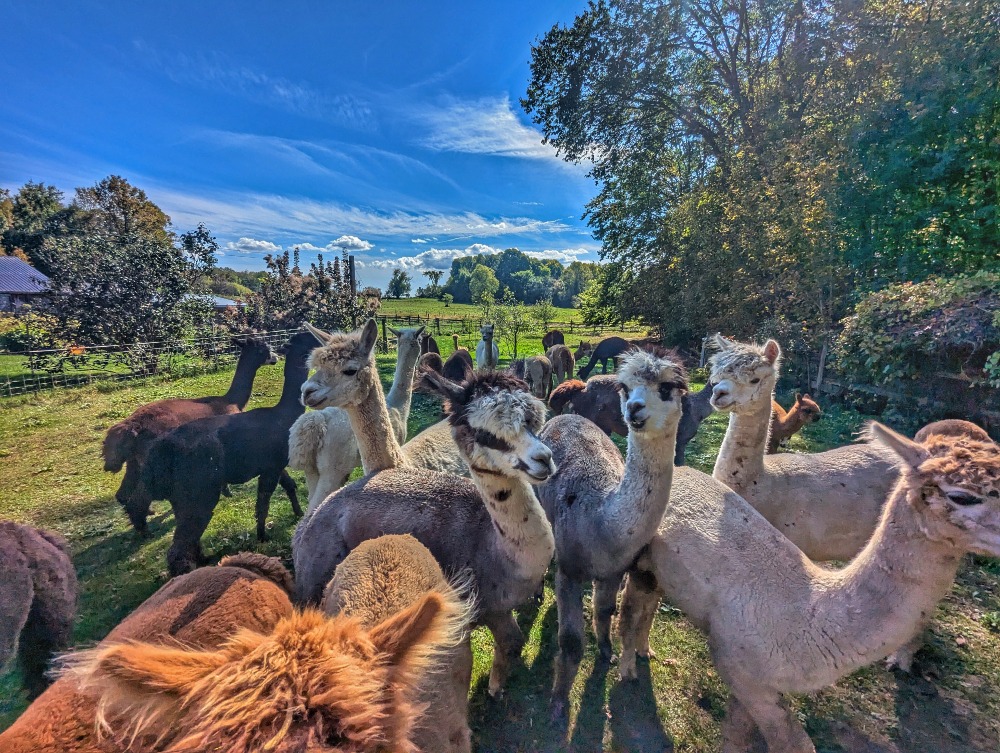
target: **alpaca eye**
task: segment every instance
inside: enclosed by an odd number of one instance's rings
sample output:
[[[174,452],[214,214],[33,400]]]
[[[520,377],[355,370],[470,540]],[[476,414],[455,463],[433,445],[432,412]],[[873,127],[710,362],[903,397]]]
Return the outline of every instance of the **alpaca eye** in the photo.
[[[964,492],[953,492],[947,494],[948,499],[955,504],[962,506],[971,506],[980,504],[985,500],[975,495]]]
[[[359,370],[355,369],[348,369],[343,371],[343,374],[347,376],[353,376],[357,374]]]
[[[659,386],[659,395],[662,400],[666,402],[670,400],[672,385],[668,383],[661,383]]]
[[[756,377],[750,380],[751,385],[752,384],[756,384],[760,382],[761,380],[760,378],[756,378]]]

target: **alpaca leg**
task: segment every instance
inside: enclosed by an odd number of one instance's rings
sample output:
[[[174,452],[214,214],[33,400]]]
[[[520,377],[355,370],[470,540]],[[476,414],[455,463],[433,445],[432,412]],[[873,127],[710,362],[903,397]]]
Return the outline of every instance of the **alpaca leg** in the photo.
[[[30,612],[22,634],[19,655],[19,661],[29,697],[33,699],[42,693],[51,683],[46,676],[53,654],[70,647],[76,603],[75,582],[47,574],[43,583],[45,590],[36,589]]]
[[[757,726],[751,716],[734,695],[730,695],[725,717],[722,726],[722,753],[742,753],[751,749],[753,736]]]
[[[298,501],[297,492],[297,486],[293,479],[291,478],[286,469],[282,469],[281,475],[279,478],[279,482],[289,499],[293,512],[297,518],[302,518],[303,512]]]
[[[599,580],[595,580],[593,584],[593,628],[596,637],[601,659],[608,662],[614,659],[611,638],[611,623],[617,607],[617,596],[621,580],[621,576]]]
[[[661,595],[655,588],[655,584],[647,581],[643,574],[633,572],[629,574],[622,599],[619,623],[619,633],[622,646],[622,650],[619,668],[622,680],[632,680],[636,678],[636,655],[647,657],[651,654],[649,648],[649,636]]]
[[[886,659],[886,666],[890,669],[898,669],[906,673],[911,673],[914,656],[924,645],[924,630],[926,625],[926,621],[921,621],[920,626],[913,637]]]
[[[737,708],[737,714],[730,723],[728,715],[723,725],[723,753],[741,753],[747,749],[747,719],[744,712],[760,730],[767,744],[768,750],[784,753],[816,753],[815,747],[796,716],[789,710],[780,693],[769,689],[755,687],[751,680],[737,688],[730,685],[737,706],[744,708],[743,714]],[[733,709],[733,700],[728,708]]]
[[[568,721],[568,711],[569,693],[575,679],[583,656],[585,639],[583,603],[583,584],[570,578],[557,568],[555,581],[558,616],[558,648],[550,708],[550,715],[553,722],[564,724]]]
[[[147,537],[148,533],[147,519],[152,501],[146,488],[141,482],[141,464],[135,459],[127,461],[125,474],[121,486],[116,494],[116,498],[126,513],[133,527],[140,536]]]
[[[266,523],[269,510],[270,500],[280,480],[280,474],[268,473],[259,475],[258,482],[257,497],[255,510],[257,537],[259,542],[267,541]]]
[[[183,506],[179,505],[173,506],[177,522],[172,544],[167,554],[168,568],[172,577],[188,572],[196,568],[204,559],[201,549],[200,540],[210,521],[219,497],[211,504],[201,505],[190,503]]]
[[[491,669],[488,688],[490,696],[495,697],[504,689],[512,666],[519,658],[524,642],[524,638],[511,611],[499,613],[492,613],[483,615],[482,621],[491,632],[494,638],[494,657]]]
[[[32,576],[28,565],[16,551],[8,554],[7,566],[0,581],[0,673],[4,670],[7,663],[18,651],[19,639],[28,619],[34,594]]]

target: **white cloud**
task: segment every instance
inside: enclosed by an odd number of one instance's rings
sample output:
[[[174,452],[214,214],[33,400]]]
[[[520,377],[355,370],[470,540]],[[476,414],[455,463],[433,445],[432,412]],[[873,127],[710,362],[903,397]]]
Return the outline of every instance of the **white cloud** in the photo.
[[[524,251],[525,255],[538,259],[554,259],[566,264],[580,260],[580,257],[589,254],[596,253],[596,249],[582,248],[552,249],[548,249],[540,251]]]
[[[334,249],[342,249],[360,251],[365,251],[373,248],[373,244],[369,242],[352,235],[343,235],[327,244],[327,248]]]
[[[416,244],[425,244],[429,243],[429,239],[417,238],[412,238],[411,237],[410,242]]]
[[[225,251],[234,251],[238,253],[254,254],[255,253],[261,254],[277,252],[282,250],[281,246],[265,240],[260,240],[247,237],[241,237],[237,242],[228,242],[224,247]]]
[[[418,117],[430,131],[419,143],[432,150],[548,160],[559,160],[553,147],[542,143],[542,134],[520,122],[507,96],[500,98],[486,98],[478,100],[450,102],[443,108],[425,110]]]
[[[390,269],[398,267],[405,270],[449,269],[453,259],[473,255],[498,253],[502,250],[483,244],[473,244],[461,249],[441,249],[433,248],[414,256],[370,258],[360,262],[363,266],[376,269]]]

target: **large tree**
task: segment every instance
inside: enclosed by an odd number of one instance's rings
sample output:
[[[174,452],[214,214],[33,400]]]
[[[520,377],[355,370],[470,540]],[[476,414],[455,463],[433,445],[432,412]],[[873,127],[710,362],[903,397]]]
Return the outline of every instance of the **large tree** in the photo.
[[[410,295],[412,282],[410,275],[400,268],[393,269],[392,277],[386,289],[386,297],[399,299]]]
[[[170,218],[155,204],[149,199],[143,190],[132,185],[121,176],[111,175],[92,187],[76,189],[75,206],[91,213],[97,226],[106,233],[120,239],[136,236],[147,237],[159,242],[166,242],[171,239]]]

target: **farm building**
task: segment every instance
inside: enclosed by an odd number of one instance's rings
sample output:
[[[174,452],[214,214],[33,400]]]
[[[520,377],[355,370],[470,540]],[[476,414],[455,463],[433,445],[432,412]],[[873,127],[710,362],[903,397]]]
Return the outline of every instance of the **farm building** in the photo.
[[[15,312],[23,305],[35,302],[46,293],[49,280],[46,276],[24,261],[16,257],[10,256],[0,256],[0,312]]]

